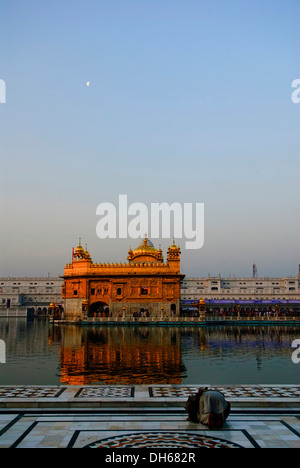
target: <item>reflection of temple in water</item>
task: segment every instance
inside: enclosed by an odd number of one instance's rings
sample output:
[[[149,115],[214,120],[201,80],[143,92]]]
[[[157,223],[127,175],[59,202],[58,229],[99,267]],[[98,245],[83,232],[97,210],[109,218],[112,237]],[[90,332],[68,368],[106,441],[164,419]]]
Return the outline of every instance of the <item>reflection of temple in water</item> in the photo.
[[[69,325],[60,329],[61,337],[60,359],[61,369],[61,383],[73,385],[81,385],[98,383],[109,384],[132,384],[132,382],[143,384],[180,384],[185,370],[181,361],[180,338],[180,330],[174,328],[124,327],[86,328]]]
[[[272,364],[273,358],[285,359],[287,364],[291,363],[291,342],[299,336],[299,326],[259,326],[177,327],[79,327],[75,325],[66,326],[49,326],[48,344],[59,343],[60,381],[64,384],[84,385],[93,384],[119,384],[124,385],[147,384],[180,384],[189,379],[190,383],[216,383],[221,369],[220,383],[236,383],[236,371],[228,363],[234,359],[239,363],[243,363],[245,371],[239,383],[245,383],[243,379],[248,379],[247,366],[256,366],[258,370],[268,361]]]

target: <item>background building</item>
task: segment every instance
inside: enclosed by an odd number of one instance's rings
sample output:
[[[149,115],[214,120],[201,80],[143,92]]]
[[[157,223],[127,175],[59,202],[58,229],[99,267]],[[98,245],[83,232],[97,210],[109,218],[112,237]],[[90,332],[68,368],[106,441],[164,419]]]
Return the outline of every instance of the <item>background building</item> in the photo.
[[[181,288],[181,299],[186,299],[195,300],[203,297],[206,299],[222,299],[227,300],[231,299],[236,300],[249,300],[259,298],[268,300],[277,299],[282,299],[293,300],[300,299],[300,276],[296,277],[274,278],[236,278],[216,277],[194,278],[185,278],[182,283]]]
[[[51,301],[57,304],[63,304],[61,293],[62,280],[56,277],[54,278],[49,276],[47,277],[30,277],[32,278],[14,277],[0,278],[0,315],[14,315],[14,309],[20,309],[24,311],[23,315],[27,315],[27,311],[31,314],[46,314]]]
[[[240,306],[242,313],[246,314],[248,313],[276,311],[276,304],[279,308],[279,312],[286,313],[300,312],[300,265],[298,276],[293,277],[271,278],[268,277],[262,278],[257,277],[255,269],[252,278],[221,277],[221,276],[216,277],[210,276],[202,278],[186,278],[182,281],[181,290],[181,308],[187,311],[192,308],[194,303],[204,297],[207,307],[207,311],[215,312],[217,311],[231,313],[238,310],[235,307]]]

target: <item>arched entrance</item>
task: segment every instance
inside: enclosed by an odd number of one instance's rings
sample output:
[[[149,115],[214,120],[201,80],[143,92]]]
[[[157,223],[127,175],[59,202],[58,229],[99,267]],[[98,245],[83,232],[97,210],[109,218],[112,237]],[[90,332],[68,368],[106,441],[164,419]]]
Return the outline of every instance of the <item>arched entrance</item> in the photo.
[[[104,302],[95,302],[90,306],[88,316],[91,317],[109,317],[109,305]]]

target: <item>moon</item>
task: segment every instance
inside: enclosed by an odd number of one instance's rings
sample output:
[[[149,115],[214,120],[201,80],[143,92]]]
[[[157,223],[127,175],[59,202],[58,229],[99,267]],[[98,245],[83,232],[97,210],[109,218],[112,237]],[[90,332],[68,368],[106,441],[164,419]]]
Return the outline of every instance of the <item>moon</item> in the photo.
[[[90,85],[90,81],[87,81],[86,86],[89,87]]]

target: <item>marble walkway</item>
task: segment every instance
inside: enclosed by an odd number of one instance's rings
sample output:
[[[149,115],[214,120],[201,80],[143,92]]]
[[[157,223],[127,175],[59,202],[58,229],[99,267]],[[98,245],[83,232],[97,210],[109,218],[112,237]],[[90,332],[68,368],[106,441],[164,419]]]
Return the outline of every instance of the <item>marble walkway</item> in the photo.
[[[139,386],[0,386],[0,448],[162,448],[191,450],[201,448],[300,448],[300,385],[272,385],[222,386],[214,387],[223,392],[232,405],[232,411],[223,428],[218,430],[210,430],[205,426],[188,422],[184,408],[186,397],[197,390],[198,386],[147,385]]]

